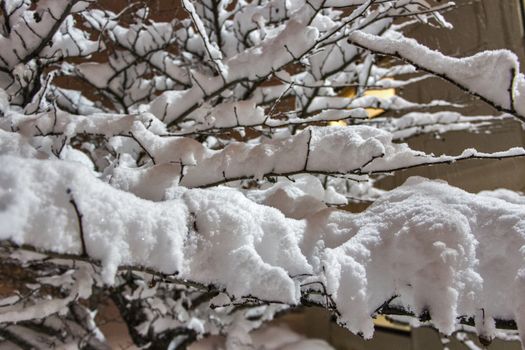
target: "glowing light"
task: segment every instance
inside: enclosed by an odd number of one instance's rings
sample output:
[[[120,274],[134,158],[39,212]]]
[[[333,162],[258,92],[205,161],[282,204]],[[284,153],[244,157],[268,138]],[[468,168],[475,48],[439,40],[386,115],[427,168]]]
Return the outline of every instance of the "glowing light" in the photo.
[[[396,92],[394,88],[386,88],[384,89],[376,89],[366,90],[363,94],[363,96],[372,96],[384,99],[390,98],[396,95]],[[351,87],[344,89],[340,95],[342,97],[351,98],[356,97],[357,91],[356,87]],[[367,108],[366,111],[369,118],[373,118],[378,116],[386,112],[382,109],[378,108]]]
[[[374,320],[374,325],[380,327],[391,329],[403,332],[410,332],[412,328],[408,325],[404,324],[391,322],[385,315],[378,315]]]
[[[331,121],[327,124],[330,126],[346,126],[347,124],[344,120],[340,120],[338,121]]]

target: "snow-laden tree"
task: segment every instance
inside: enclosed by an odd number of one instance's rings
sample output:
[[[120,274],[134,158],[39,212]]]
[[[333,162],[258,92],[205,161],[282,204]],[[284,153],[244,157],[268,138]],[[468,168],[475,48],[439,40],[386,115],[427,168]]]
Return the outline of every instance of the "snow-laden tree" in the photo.
[[[403,140],[417,134],[476,129],[510,117],[525,122],[525,79],[514,54],[503,49],[461,58],[448,57],[404,36],[402,30],[416,22],[452,29],[443,16],[454,4],[421,0],[183,0],[169,22],[157,22],[145,2],[133,3],[114,14],[92,0],[2,0],[0,4],[0,214],[1,264],[0,339],[19,348],[47,348],[64,345],[100,349],[108,347],[95,318],[99,301],[109,298],[116,304],[135,344],[145,348],[183,348],[201,336],[225,334],[228,349],[252,347],[250,332],[278,314],[299,305],[324,307],[332,312],[338,323],[367,339],[373,336],[373,318],[379,314],[395,314],[430,321],[444,335],[469,325],[487,343],[504,327],[525,332],[525,196],[507,190],[470,194],[441,182],[416,177],[388,193],[375,188],[376,179],[397,170],[476,158],[524,157],[523,147],[485,154],[469,148],[457,155],[434,155],[411,149]],[[494,108],[493,115],[472,117],[459,114],[451,102],[435,101],[423,104],[396,96],[377,97],[370,90],[400,88],[432,77],[442,78]],[[357,215],[337,208],[351,201],[373,201],[370,207]],[[369,109],[385,111],[379,118],[368,118]]]

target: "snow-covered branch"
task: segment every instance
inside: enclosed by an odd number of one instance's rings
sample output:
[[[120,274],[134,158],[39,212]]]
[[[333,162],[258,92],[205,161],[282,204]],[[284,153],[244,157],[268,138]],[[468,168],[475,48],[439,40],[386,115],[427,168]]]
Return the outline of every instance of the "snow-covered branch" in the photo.
[[[499,111],[512,114],[525,123],[525,101],[522,97],[525,93],[525,77],[520,72],[517,56],[508,50],[488,51],[464,58],[454,58],[446,56],[437,51],[432,50],[418,43],[414,40],[404,37],[398,33],[391,33],[387,36],[380,37],[357,31],[350,35],[349,40],[356,45],[379,54],[394,56],[409,63],[422,70],[436,75],[454,84],[460,88],[479,98]],[[478,72],[481,68],[485,73],[481,75],[473,72]]]
[[[111,187],[96,178],[86,169],[58,161],[27,160],[15,157],[3,157],[0,173],[12,196],[4,196],[1,218],[16,218],[0,232],[2,238],[18,244],[28,244],[50,251],[83,255],[82,241],[75,215],[67,193],[71,188],[84,219],[84,238],[90,258],[101,262],[103,282],[112,284],[120,266],[141,266],[181,279],[216,286],[234,299],[249,300],[253,298],[267,304],[298,305],[302,298],[337,310],[339,321],[353,331],[372,337],[371,316],[385,303],[411,310],[417,315],[429,312],[434,324],[443,332],[449,334],[456,328],[459,316],[475,316],[478,309],[484,309],[486,318],[515,319],[520,330],[523,293],[520,274],[524,267],[520,247],[525,244],[525,235],[522,229],[523,204],[488,195],[472,195],[439,182],[414,179],[382,197],[368,210],[360,214],[325,209],[311,214],[301,220],[287,218],[279,210],[256,204],[234,189],[220,188],[205,190],[180,189],[166,202],[152,203]],[[509,217],[505,225],[490,218],[502,216]],[[330,295],[334,305],[325,305],[325,295]],[[322,285],[320,300],[312,292]],[[499,285],[506,285],[508,296],[503,296]],[[45,178],[47,186],[41,186],[37,178]],[[497,247],[492,244],[496,232],[499,238]],[[40,218],[38,224],[30,219],[31,215]],[[506,274],[493,273],[495,267]]]

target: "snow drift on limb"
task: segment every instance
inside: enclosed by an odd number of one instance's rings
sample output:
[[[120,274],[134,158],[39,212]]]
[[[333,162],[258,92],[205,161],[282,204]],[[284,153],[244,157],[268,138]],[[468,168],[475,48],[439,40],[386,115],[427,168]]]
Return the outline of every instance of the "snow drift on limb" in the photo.
[[[367,338],[373,336],[372,315],[383,304],[396,295],[395,302],[416,314],[428,311],[438,329],[448,335],[457,328],[458,316],[472,316],[482,308],[486,318],[515,319],[521,331],[525,326],[519,311],[525,307],[524,280],[525,206],[519,202],[483,195],[470,194],[441,182],[412,178],[402,186],[384,195],[365,212],[357,214],[331,209],[323,209],[300,220],[288,218],[276,209],[256,204],[234,189],[181,189],[171,200],[152,202],[114,188],[98,179],[84,167],[61,161],[25,159],[14,156],[1,156],[0,178],[3,184],[0,199],[0,220],[8,224],[0,228],[0,239],[59,253],[84,254],[102,263],[104,281],[110,284],[119,266],[134,264],[186,279],[219,287],[238,298],[249,296],[277,303],[298,304],[301,296],[308,298],[314,281],[322,283],[335,303],[339,322],[354,332],[360,332]],[[82,215],[82,233],[73,203]]]

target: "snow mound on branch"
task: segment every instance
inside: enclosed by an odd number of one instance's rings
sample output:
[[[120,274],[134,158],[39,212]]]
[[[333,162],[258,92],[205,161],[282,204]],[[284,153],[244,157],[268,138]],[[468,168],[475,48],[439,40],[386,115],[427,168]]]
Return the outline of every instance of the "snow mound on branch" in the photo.
[[[120,188],[139,194],[147,181],[154,176],[160,178],[168,174],[170,179],[179,179],[179,184],[188,187],[208,186],[243,178],[261,179],[266,175],[291,175],[305,171],[338,172],[344,173],[359,171],[377,157],[384,157],[384,166],[392,166],[392,160],[396,167],[423,161],[422,152],[414,151],[404,144],[394,144],[390,133],[375,128],[364,126],[340,127],[310,127],[292,137],[267,139],[258,144],[252,144],[241,142],[232,143],[221,150],[212,150],[192,139],[180,137],[163,137],[153,134],[140,123],[135,123],[132,133],[146,148],[154,160],[156,165],[147,169],[141,169],[120,167],[114,171],[112,183]],[[147,199],[158,200],[163,198],[163,192],[170,189],[165,188],[155,191],[155,196]],[[162,181],[152,187],[168,186],[175,181]]]
[[[292,136],[282,138],[264,139],[258,144],[239,142],[232,142],[222,150],[212,150],[190,138],[158,136],[146,129],[142,123],[136,122],[132,130],[134,136],[146,149],[156,164],[149,168],[127,168],[123,165],[112,172],[112,185],[139,195],[148,195],[142,190],[147,187],[152,197],[143,198],[154,200],[164,199],[171,186],[202,187],[225,183],[233,180],[249,178],[260,179],[266,176],[292,175],[303,172],[340,173],[359,173],[377,172],[430,162],[454,161],[455,157],[447,156],[436,157],[412,150],[405,144],[392,143],[392,133],[366,126],[331,127],[310,127]],[[152,177],[160,180],[151,183]]]
[[[289,20],[287,24],[275,37],[269,38],[259,45],[255,46],[221,62],[224,66],[221,76],[208,76],[192,70],[192,78],[195,83],[191,88],[181,91],[170,90],[164,92],[148,105],[148,110],[168,125],[186,117],[185,111],[192,111],[200,105],[205,98],[216,95],[223,91],[226,86],[244,80],[255,80],[277,71],[294,59],[300,57],[313,48],[319,35],[319,30],[294,20]]]
[[[517,75],[517,76],[514,83],[514,107],[518,113],[522,116],[525,116],[525,75],[521,73]]]
[[[132,115],[125,115],[98,113],[87,116],[76,115],[65,112],[58,109],[55,113],[43,113],[35,115],[26,115],[10,111],[8,118],[0,118],[0,129],[7,130],[15,129],[21,134],[28,136],[37,136],[57,134],[62,134],[69,137],[84,133],[89,134],[101,135],[109,137],[116,135],[127,135],[135,123],[141,123],[147,127],[149,131],[161,134],[166,132],[165,125],[155,117],[149,113],[145,113]]]
[[[0,129],[0,154],[5,155],[15,155],[20,156],[24,158],[35,158],[39,156],[39,152],[35,148],[31,147],[25,137],[17,133],[7,132]]]
[[[398,296],[395,302],[418,314],[428,310],[439,330],[448,334],[456,329],[459,315],[476,316],[476,322],[490,325],[492,318],[515,319],[522,334],[525,328],[525,204],[516,198],[510,201],[492,196],[470,194],[441,182],[415,178],[383,196],[365,212],[357,214],[326,208],[300,220],[285,217],[279,210],[255,203],[236,190],[222,187],[210,190],[181,188],[172,194],[173,199],[160,202],[151,202],[114,188],[98,179],[86,167],[65,161],[27,159],[11,156],[0,156],[0,239],[60,253],[86,254],[102,262],[104,282],[111,283],[119,266],[138,265],[190,280],[223,288],[233,297],[253,297],[274,302],[297,304],[301,297],[316,298],[307,291],[322,282],[338,310],[340,322],[352,331],[371,338],[373,331],[372,315],[392,296]],[[79,219],[81,219],[86,251],[82,247]],[[478,318],[480,308],[484,310],[484,320]],[[481,330],[490,334],[493,329]]]
[[[159,203],[141,199],[131,194],[116,189],[94,177],[88,168],[64,161],[41,161],[1,155],[0,184],[0,223],[0,239],[12,241],[17,244],[29,244],[42,249],[61,253],[86,254],[103,263],[103,281],[111,284],[119,266],[131,265],[147,267],[168,274],[174,274],[194,281],[225,286],[231,294],[239,296],[252,295],[259,298],[297,304],[299,298],[297,285],[287,274],[311,273],[311,268],[299,249],[298,240],[304,223],[286,218],[278,210],[256,204],[234,190],[220,187],[212,190],[181,190],[179,198]],[[86,251],[83,252],[79,222],[73,202],[78,207],[81,218]]]
[[[410,62],[418,67],[435,73],[460,85],[474,93],[494,103],[499,107],[509,110],[514,109],[513,102],[513,96],[519,92],[519,87],[515,87],[514,80],[519,72],[519,62],[515,54],[507,50],[484,51],[472,56],[463,58],[455,58],[446,56],[423,45],[419,44],[416,40],[404,37],[401,33],[390,31],[383,37],[365,33],[361,31],[355,31],[350,36],[350,40],[354,43],[365,48],[377,52],[397,56]]]
[[[231,142],[221,150],[213,150],[189,137],[168,137],[152,133],[143,123],[136,121],[130,133],[146,152],[152,163],[139,168],[134,164],[127,166],[124,162],[111,171],[111,183],[116,187],[133,193],[143,198],[157,201],[169,198],[169,193],[178,186],[191,187],[209,187],[244,179],[262,179],[269,176],[290,176],[303,173],[358,175],[390,172],[398,169],[429,164],[448,163],[469,158],[481,158],[519,156],[525,155],[525,149],[517,147],[504,151],[490,154],[478,152],[474,149],[469,149],[457,156],[442,155],[438,156],[410,149],[408,145],[393,142],[393,136],[390,132],[367,126],[347,126],[309,127],[293,135],[263,139],[258,142]],[[129,145],[114,137],[113,147],[118,153],[129,153]],[[343,204],[345,200],[335,195],[325,198],[329,202]]]
[[[417,315],[426,310],[430,311],[434,323],[444,334],[454,331],[457,317],[463,315],[475,315],[477,310],[484,309],[486,321],[492,318],[514,319],[518,317],[517,308],[523,306],[525,298],[522,273],[525,266],[525,206],[511,203],[500,199],[470,194],[441,182],[412,178],[402,186],[384,195],[366,211],[350,219],[339,213],[330,214],[335,218],[325,218],[324,227],[331,226],[331,230],[326,232],[327,236],[318,238],[325,246],[321,263],[326,271],[328,292],[332,294],[342,313],[341,321],[353,331],[363,331],[366,338],[372,335],[372,322],[367,316],[393,295],[400,295],[401,304],[408,305]]]
[[[307,174],[295,176],[289,180],[288,179],[282,180],[265,189],[246,191],[245,195],[252,201],[279,209],[285,215],[290,218],[301,219],[317,212],[327,207],[325,203],[336,204],[347,204],[347,198],[339,194],[330,186],[325,190],[319,178]]]
[[[195,189],[186,192],[183,196],[190,212],[195,216],[194,226],[198,232],[189,249],[190,269],[193,273],[200,270],[199,274],[206,281],[219,285],[229,285],[228,291],[235,296],[245,296],[252,295],[290,303],[298,303],[299,295],[295,283],[289,276],[312,272],[299,247],[298,242],[304,223],[299,221],[288,219],[276,209],[255,204],[234,189],[220,187],[208,190]]]
[[[153,266],[166,273],[173,273],[183,269],[183,257],[180,252],[185,234],[186,219],[188,215],[183,206],[177,205],[175,201],[157,204],[140,199],[131,194],[119,191],[96,179],[86,167],[62,161],[40,161],[4,156],[0,158],[2,169],[0,173],[1,193],[1,203],[0,222],[4,223],[0,228],[0,238],[10,240],[18,244],[30,244],[44,249],[65,253],[83,254],[78,219],[71,201],[75,201],[82,216],[82,226],[85,234],[86,254],[103,262],[105,282],[111,282],[119,265],[135,264],[147,266]],[[155,236],[150,234],[157,231]]]
[[[521,193],[513,191],[506,189],[495,189],[497,190],[487,191],[483,191],[478,194],[490,197],[497,198],[498,198],[506,201],[510,203],[519,204],[525,205],[525,196]]]

